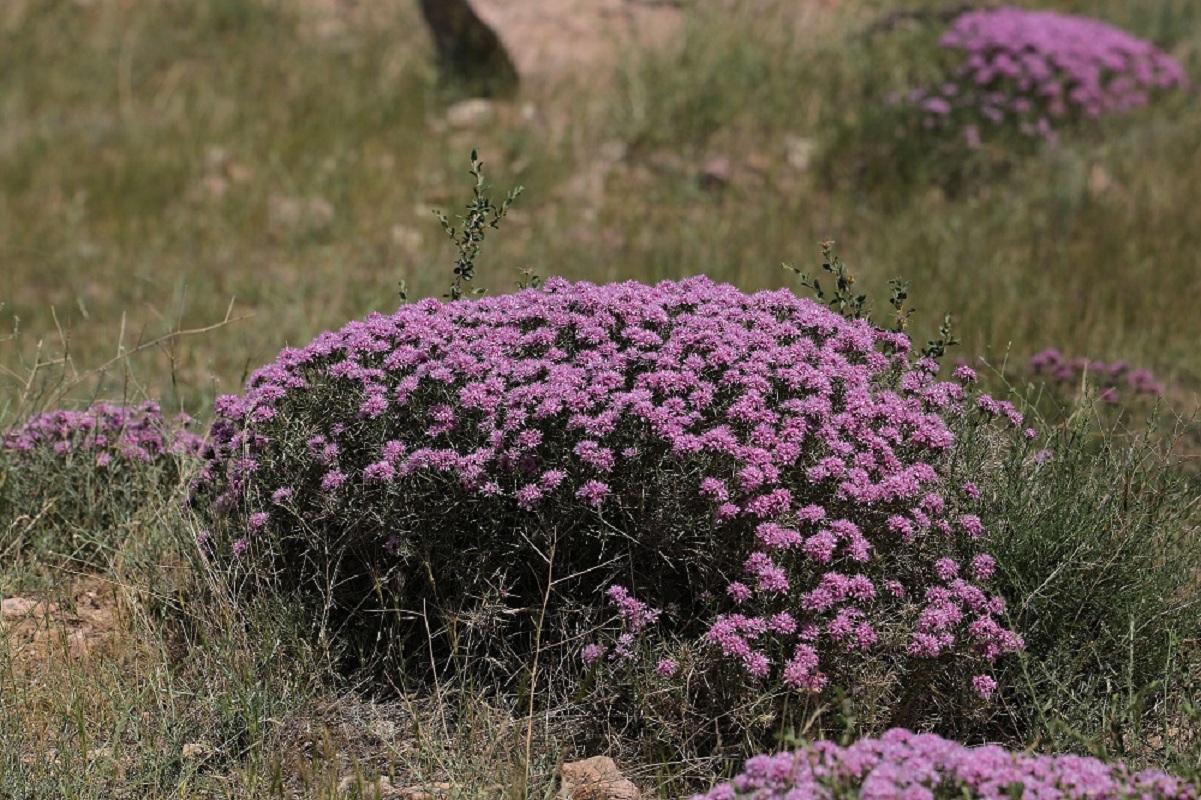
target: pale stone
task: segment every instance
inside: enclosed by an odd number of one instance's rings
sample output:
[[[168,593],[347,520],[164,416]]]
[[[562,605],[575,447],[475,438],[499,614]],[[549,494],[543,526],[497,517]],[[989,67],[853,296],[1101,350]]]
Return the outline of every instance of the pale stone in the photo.
[[[559,800],[639,800],[640,793],[637,787],[622,775],[611,758],[604,756],[597,756],[583,760],[563,764],[561,768],[561,786],[558,796]]]
[[[445,112],[445,119],[448,125],[456,129],[477,129],[491,122],[495,116],[495,106],[491,101],[481,98],[472,98],[451,105]]]

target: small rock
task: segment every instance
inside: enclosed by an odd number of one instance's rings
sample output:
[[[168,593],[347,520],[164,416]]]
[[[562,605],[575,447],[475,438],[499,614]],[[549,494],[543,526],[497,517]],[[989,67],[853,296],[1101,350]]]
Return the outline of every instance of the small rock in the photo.
[[[227,166],[225,171],[230,181],[236,184],[248,184],[253,178],[255,173],[253,169],[245,165],[234,162]]]
[[[332,223],[335,216],[335,209],[329,201],[321,197],[293,197],[274,194],[268,198],[268,214],[269,226],[276,231],[291,230],[307,230],[313,232],[324,230]]]
[[[445,113],[445,121],[453,129],[473,129],[482,127],[492,121],[495,115],[495,107],[492,101],[481,98],[473,98],[458,102],[448,107]]]
[[[228,152],[225,148],[218,146],[211,146],[206,150],[204,158],[205,171],[211,173],[217,173],[223,171],[230,162],[230,156]]]
[[[637,800],[641,797],[638,788],[622,775],[611,758],[604,756],[597,756],[581,761],[566,763],[561,766],[561,787],[558,796],[559,800]]]
[[[767,175],[775,168],[776,163],[769,155],[759,152],[752,152],[743,157],[742,163],[745,168],[750,171],[760,175]]]
[[[699,177],[699,182],[702,189],[712,190],[725,188],[731,181],[731,162],[726,156],[718,156],[708,160],[702,168]]]
[[[400,224],[394,224],[390,231],[390,237],[393,245],[408,253],[416,253],[420,251],[424,242],[424,235],[417,229]]]
[[[649,168],[658,173],[677,174],[684,172],[688,166],[688,162],[681,156],[673,150],[660,150],[650,153],[646,158],[646,163]]]
[[[68,653],[71,658],[81,658],[87,655],[91,648],[92,644],[83,630],[75,630],[68,633],[67,642]]]
[[[208,175],[203,178],[201,182],[201,189],[203,194],[212,199],[218,200],[224,197],[228,190],[229,186],[228,181],[220,176],[212,175]]]
[[[399,790],[396,796],[402,800],[445,800],[453,785],[446,782],[436,782],[425,786],[414,785]]]
[[[197,759],[202,758],[208,754],[209,750],[208,746],[202,743],[185,743],[181,749],[181,756],[185,759]]]
[[[0,615],[5,620],[17,620],[27,618],[41,618],[57,612],[57,605],[18,597],[14,597],[0,601]]]
[[[807,171],[810,167],[817,143],[813,138],[788,135],[783,138],[786,150],[786,159],[789,165],[795,169],[802,172]]]
[[[87,757],[89,761],[93,761],[101,759],[106,760],[111,760],[113,756],[113,752],[111,747],[102,747],[88,750]]]
[[[1091,193],[1098,196],[1102,195],[1109,191],[1113,186],[1113,181],[1105,169],[1101,164],[1097,163],[1092,166],[1089,173],[1088,182],[1088,187]]]

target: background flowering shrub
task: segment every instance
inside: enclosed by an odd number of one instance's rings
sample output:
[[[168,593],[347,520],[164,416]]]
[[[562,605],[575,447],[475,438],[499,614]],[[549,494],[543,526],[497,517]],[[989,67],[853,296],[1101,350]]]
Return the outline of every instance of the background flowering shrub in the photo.
[[[1108,404],[1117,404],[1126,396],[1142,394],[1157,396],[1163,394],[1163,387],[1149,370],[1133,367],[1125,361],[1108,362],[1080,357],[1067,359],[1056,348],[1050,348],[1030,357],[1029,368],[1033,375],[1046,377],[1070,391],[1080,389],[1082,380],[1097,390],[1097,399]]]
[[[85,562],[108,553],[122,540],[121,521],[145,504],[146,494],[168,496],[183,478],[185,462],[199,453],[201,438],[185,428],[193,421],[186,415],[166,419],[157,403],[147,402],[135,407],[100,402],[82,411],[56,410],[38,414],[7,431],[0,440],[0,461],[4,466],[0,495],[0,553],[15,554],[32,550],[46,557],[65,557]]]
[[[537,610],[546,600],[553,633],[544,646],[566,645],[567,666],[628,650],[633,639],[608,640],[598,633],[606,590],[630,634],[694,644],[697,664],[806,697],[854,684],[865,663],[876,665],[878,687],[906,686],[905,714],[920,716],[926,705],[921,686],[957,667],[965,684],[1022,641],[998,621],[1004,604],[986,589],[993,565],[981,548],[972,486],[946,485],[940,473],[956,439],[941,415],[1018,426],[1022,418],[1011,405],[965,391],[976,376],[962,369],[954,382],[938,382],[936,361],[911,358],[907,337],[843,317],[783,290],[750,295],[700,276],[677,283],[595,285],[552,279],[539,289],[472,302],[427,300],[323,334],[303,350],[288,350],[249,379],[244,395],[221,397],[194,502],[211,523],[203,546],[249,590],[265,584],[291,592],[364,658],[382,640],[412,672],[431,651],[436,662],[465,651],[476,665],[499,664],[504,651],[528,662]]]
[[[944,10],[896,12],[866,31],[863,58],[890,64],[892,83],[880,81],[879,67],[865,67],[861,91],[875,103],[857,125],[848,127],[836,111],[829,122],[835,133],[825,149],[822,169],[829,181],[841,183],[849,179],[858,187],[878,191],[888,186],[899,191],[896,201],[905,203],[914,184],[932,185],[953,196],[996,182],[1047,143],[1056,144],[1062,132],[1082,127],[1099,118],[1129,112],[1172,90],[1188,86],[1182,65],[1153,44],[1099,20],[1052,11],[1005,6],[962,12],[947,22]]]
[[[915,91],[908,100],[922,111],[927,129],[948,128],[961,131],[969,147],[978,148],[990,131],[1000,126],[1054,143],[1057,122],[1093,118],[1112,112],[1125,112],[1147,104],[1154,91],[1187,85],[1182,66],[1151,44],[1098,20],[1050,11],[1032,11],[1012,6],[967,12],[955,19],[940,41],[942,47],[963,52],[963,60],[944,84]]]
[[[905,798],[909,800],[952,798],[1055,800],[1062,798],[1102,797],[1117,800],[1192,800],[1199,795],[1195,786],[1157,770],[1134,772],[1122,764],[1108,764],[1089,757],[1031,755],[994,746],[973,748],[929,734],[916,734],[904,729],[892,729],[877,739],[862,739],[844,748],[825,740],[795,751],[753,757],[731,783],[721,785],[693,800],[783,800],[787,798],[812,798],[816,800],[857,800],[861,798]]]

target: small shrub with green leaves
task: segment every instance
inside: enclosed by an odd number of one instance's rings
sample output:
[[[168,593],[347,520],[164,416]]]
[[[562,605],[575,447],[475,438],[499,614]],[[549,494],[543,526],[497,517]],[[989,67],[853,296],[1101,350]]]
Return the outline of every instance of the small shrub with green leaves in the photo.
[[[158,404],[149,402],[134,407],[100,403],[81,411],[57,410],[38,414],[6,432],[0,442],[0,457],[5,467],[0,477],[4,509],[0,510],[0,554],[27,554],[86,562],[110,552],[120,542],[122,522],[145,505],[145,496],[167,496],[181,482],[185,460],[198,454],[201,438],[185,429],[193,421],[184,414],[172,419],[164,417]]]

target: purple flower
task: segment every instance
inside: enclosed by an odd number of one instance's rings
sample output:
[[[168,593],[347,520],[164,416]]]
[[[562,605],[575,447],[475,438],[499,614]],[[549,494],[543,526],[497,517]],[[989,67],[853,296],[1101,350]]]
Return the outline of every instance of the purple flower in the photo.
[[[591,666],[597,660],[605,655],[607,649],[603,646],[598,644],[589,644],[582,649],[581,656],[586,666]]]
[[[724,482],[716,478],[709,477],[702,480],[700,487],[702,495],[712,498],[720,502],[725,502],[728,498],[728,491]]]
[[[345,473],[337,470],[333,470],[326,473],[321,480],[321,489],[327,493],[337,490],[345,484],[347,477]]]
[[[653,624],[661,614],[661,609],[652,609],[645,603],[634,598],[627,589],[619,585],[612,585],[607,589],[606,594],[610,602],[618,607],[619,614],[630,633],[637,634],[648,625]]]
[[[982,582],[990,580],[995,572],[996,568],[996,564],[995,559],[985,553],[974,557],[971,563],[971,569],[974,579]]]
[[[662,659],[656,666],[655,671],[656,675],[665,678],[670,678],[674,677],[678,670],[678,664],[674,660],[668,659]]]
[[[997,683],[991,676],[985,675],[978,675],[973,677],[972,684],[974,692],[980,697],[985,700],[991,699],[997,687]]]
[[[959,566],[955,561],[949,558],[942,558],[935,562],[934,568],[936,574],[940,580],[945,582],[950,581],[958,576]]]
[[[184,429],[193,420],[185,414],[170,420],[164,417],[157,403],[148,402],[136,407],[97,403],[82,411],[56,410],[34,416],[0,436],[0,445],[23,461],[31,458],[40,452],[48,452],[64,458],[77,453],[86,453],[95,466],[106,469],[116,460],[153,463],[172,455],[197,455],[204,443],[200,438]]]
[[[592,506],[598,506],[603,502],[604,498],[610,494],[610,488],[606,483],[596,480],[590,480],[577,490],[576,496]]]
[[[540,483],[541,487],[547,490],[552,490],[558,486],[568,476],[565,471],[556,469],[544,472],[540,478]]]
[[[530,510],[540,502],[543,496],[543,491],[542,487],[536,484],[528,484],[517,491],[516,496],[518,506],[524,510]]]
[[[733,800],[740,797],[761,800],[849,797],[848,789],[861,798],[934,798],[933,786],[940,797],[1006,798],[1013,795],[1011,787],[1020,787],[1020,795],[1033,800],[1070,797],[1141,798],[1145,800],[1196,800],[1199,789],[1185,781],[1155,770],[1134,772],[1122,763],[1108,764],[1097,759],[1071,755],[1049,756],[1010,751],[995,745],[971,748],[932,734],[921,734],[902,729],[891,729],[878,738],[863,738],[844,748],[830,741],[818,741],[799,750],[753,756],[730,783],[723,784],[691,800]],[[792,672],[800,678],[813,668],[800,653]],[[989,687],[991,678],[980,685]]]
[[[396,475],[396,471],[392,463],[386,460],[382,460],[369,465],[363,470],[363,478],[365,483],[387,483],[392,481]]]
[[[973,514],[966,514],[960,518],[959,523],[963,530],[973,539],[978,539],[984,534],[984,527],[979,517]]]

